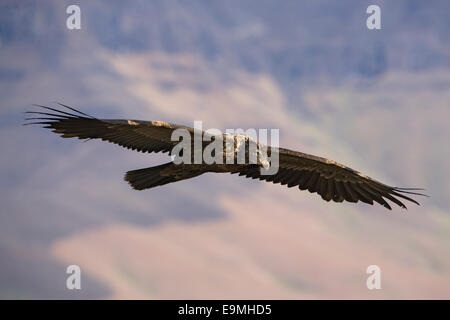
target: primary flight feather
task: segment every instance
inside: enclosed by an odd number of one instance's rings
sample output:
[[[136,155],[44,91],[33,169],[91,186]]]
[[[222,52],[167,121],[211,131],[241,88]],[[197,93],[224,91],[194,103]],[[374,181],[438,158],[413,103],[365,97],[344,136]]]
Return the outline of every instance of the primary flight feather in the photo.
[[[344,201],[355,202],[361,201],[372,205],[376,202],[390,210],[391,207],[387,200],[405,209],[404,199],[419,205],[410,195],[424,195],[415,191],[423,189],[393,187],[379,182],[352,169],[331,160],[287,149],[277,148],[279,159],[279,168],[277,173],[272,175],[261,175],[261,164],[176,164],[172,162],[153,167],[126,172],[125,179],[135,190],[141,190],[195,177],[208,172],[220,172],[237,173],[241,176],[286,185],[290,188],[296,186],[300,189],[319,194],[326,201],[340,202]],[[63,110],[40,105],[41,111],[26,111],[34,116],[26,119],[29,124],[40,124],[65,138],[77,137],[81,139],[99,139],[117,144],[126,148],[143,152],[170,152],[178,142],[171,139],[173,131],[177,129],[184,129],[193,135],[195,130],[189,127],[158,121],[122,120],[98,119],[68,106],[60,104]],[[269,153],[274,150],[268,147]]]

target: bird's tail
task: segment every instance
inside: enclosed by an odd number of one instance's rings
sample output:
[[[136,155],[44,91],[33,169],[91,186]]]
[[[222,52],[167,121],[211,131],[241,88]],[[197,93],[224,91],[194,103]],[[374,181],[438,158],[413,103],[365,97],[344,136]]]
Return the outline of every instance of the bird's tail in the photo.
[[[124,178],[135,190],[142,190],[166,184],[180,180],[176,179],[174,175],[163,174],[162,171],[167,168],[174,165],[172,162],[168,163],[157,166],[141,169],[129,171],[126,174]]]
[[[135,190],[142,190],[151,188],[182,180],[193,178],[207,172],[203,166],[189,165],[177,165],[172,162],[161,165],[147,168],[129,171],[126,174],[124,178]]]

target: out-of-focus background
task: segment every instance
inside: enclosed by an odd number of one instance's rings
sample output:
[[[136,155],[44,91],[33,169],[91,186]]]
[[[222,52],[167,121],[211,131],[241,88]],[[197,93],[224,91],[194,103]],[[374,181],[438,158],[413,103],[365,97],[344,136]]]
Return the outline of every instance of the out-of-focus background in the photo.
[[[269,0],[157,1],[1,1],[0,7],[0,298],[300,298],[450,298],[450,159],[450,48],[449,1],[281,1]],[[126,171],[166,162],[167,156],[136,153],[104,142],[63,139],[47,130],[23,125],[23,114],[33,103],[48,104],[60,101],[98,117],[161,120],[189,125],[200,119],[206,128],[280,128],[281,146],[334,159],[391,185],[424,188],[431,197],[420,199],[423,206],[410,205],[408,211],[395,208],[391,213],[380,206],[327,203],[315,194],[224,174],[212,174],[146,191],[133,191],[122,179]],[[66,266],[74,264],[82,267],[81,290],[66,290]],[[81,7],[81,30],[66,29],[66,8],[73,3]],[[381,30],[366,29],[366,8],[373,3],[381,7]],[[381,268],[381,290],[366,289],[366,267],[375,264]]]

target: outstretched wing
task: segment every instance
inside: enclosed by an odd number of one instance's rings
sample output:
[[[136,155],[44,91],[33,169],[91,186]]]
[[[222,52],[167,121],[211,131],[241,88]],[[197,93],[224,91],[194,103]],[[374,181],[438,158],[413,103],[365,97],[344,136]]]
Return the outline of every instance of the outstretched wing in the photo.
[[[193,128],[157,121],[122,120],[98,119],[67,106],[59,104],[68,110],[64,111],[49,107],[37,105],[42,111],[28,111],[25,113],[35,115],[30,118],[25,119],[30,122],[24,124],[40,124],[65,138],[77,137],[80,139],[99,139],[117,144],[126,148],[143,152],[170,152],[179,141],[172,141],[171,137],[173,130],[182,128],[187,130],[193,135]]]
[[[239,171],[239,175],[249,178],[264,180],[269,182],[280,183],[289,187],[298,186],[300,190],[307,190],[312,193],[317,193],[326,201],[341,202],[345,200],[351,202],[356,202],[361,201],[372,205],[375,201],[391,211],[391,207],[386,200],[387,199],[401,207],[406,209],[406,205],[398,198],[412,202],[418,205],[420,203],[404,194],[423,195],[412,191],[421,189],[392,187],[384,184],[364,175],[357,171],[345,166],[331,160],[286,149],[279,148],[279,169],[277,173],[273,175],[261,175],[259,166],[248,166]]]

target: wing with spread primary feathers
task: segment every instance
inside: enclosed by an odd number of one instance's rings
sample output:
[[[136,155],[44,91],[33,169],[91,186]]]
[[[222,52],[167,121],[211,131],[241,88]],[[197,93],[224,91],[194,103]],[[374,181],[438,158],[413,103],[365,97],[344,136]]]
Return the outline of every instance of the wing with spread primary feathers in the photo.
[[[192,134],[194,129],[187,127],[159,121],[121,120],[98,119],[65,105],[59,104],[68,110],[64,111],[49,107],[36,105],[43,111],[28,111],[25,113],[35,115],[25,120],[32,121],[25,124],[40,124],[65,138],[77,137],[80,139],[99,139],[117,144],[123,147],[143,152],[170,152],[179,141],[171,141],[172,132],[176,129],[186,129]]]
[[[341,202],[345,200],[351,202],[356,202],[361,201],[372,205],[375,201],[391,211],[391,207],[386,200],[387,199],[399,206],[406,209],[406,206],[400,199],[406,200],[419,205],[418,202],[405,194],[426,196],[420,193],[412,192],[415,190],[423,190],[423,189],[391,187],[364,175],[357,171],[345,166],[331,160],[286,149],[279,148],[279,169],[277,173],[273,175],[261,175],[259,166],[249,166],[239,171],[239,175],[255,179],[263,180],[274,183],[279,183],[288,187],[298,186],[299,190],[307,190],[312,193],[317,193],[326,201]]]

